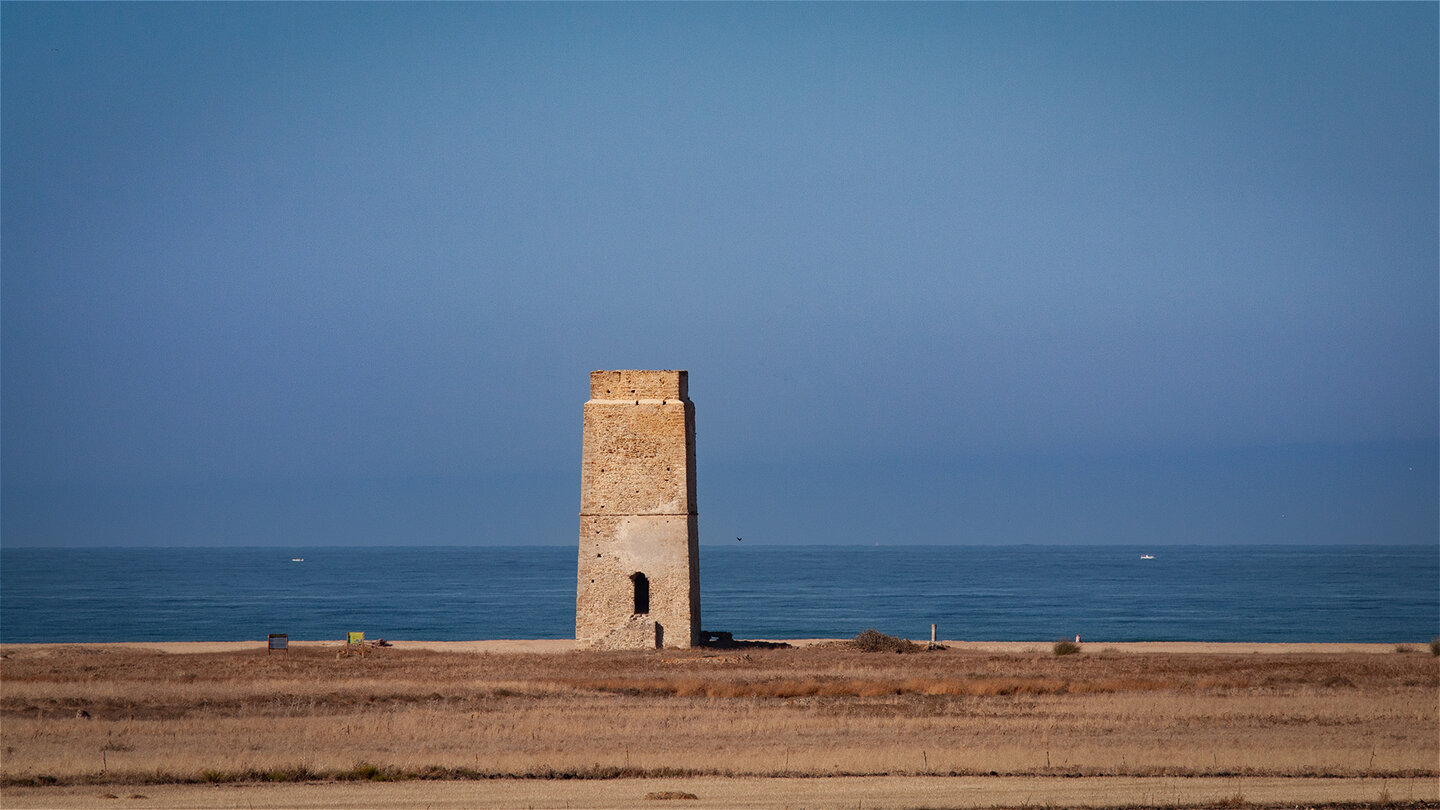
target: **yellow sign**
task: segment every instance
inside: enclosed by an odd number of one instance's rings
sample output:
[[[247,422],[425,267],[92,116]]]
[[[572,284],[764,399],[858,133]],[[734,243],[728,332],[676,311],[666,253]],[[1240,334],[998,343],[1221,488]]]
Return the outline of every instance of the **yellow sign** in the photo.
[[[365,639],[365,635],[363,631],[357,632],[348,632],[348,644],[354,645],[363,644]]]

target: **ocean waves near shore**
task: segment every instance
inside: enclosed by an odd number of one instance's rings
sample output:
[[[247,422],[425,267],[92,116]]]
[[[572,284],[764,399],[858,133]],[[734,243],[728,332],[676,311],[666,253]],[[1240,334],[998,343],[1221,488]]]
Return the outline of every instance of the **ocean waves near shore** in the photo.
[[[870,627],[922,639],[936,622],[942,637],[976,640],[1050,639],[1080,635],[1096,642],[1138,640],[1420,642],[1440,633],[1440,549],[1424,546],[736,546],[701,547],[704,627],[754,638],[844,637]],[[304,639],[339,638],[352,629],[374,637],[435,640],[491,638],[567,638],[573,634],[575,550],[567,546],[530,547],[210,548],[124,549],[0,549],[0,642],[60,642],[246,640],[277,632]]]

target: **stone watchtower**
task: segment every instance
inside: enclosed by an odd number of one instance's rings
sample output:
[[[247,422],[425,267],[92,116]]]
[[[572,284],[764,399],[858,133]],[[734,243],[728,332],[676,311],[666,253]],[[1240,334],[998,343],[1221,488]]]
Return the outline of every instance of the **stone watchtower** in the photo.
[[[696,496],[694,408],[688,397],[687,371],[622,370],[592,372],[590,398],[584,405],[579,552],[575,636],[580,645],[603,649],[652,649],[658,647],[690,647],[700,642],[700,611]]]

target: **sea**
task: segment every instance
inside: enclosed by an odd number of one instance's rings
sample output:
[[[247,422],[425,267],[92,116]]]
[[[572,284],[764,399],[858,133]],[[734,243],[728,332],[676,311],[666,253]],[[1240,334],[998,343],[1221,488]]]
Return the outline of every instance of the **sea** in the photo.
[[[1050,641],[1080,635],[1085,642],[1202,641],[1423,643],[1440,634],[1440,546],[771,546],[734,544],[700,547],[703,628],[755,639],[851,637],[870,627],[892,635],[928,640],[932,622],[942,639]],[[406,547],[33,549],[0,547],[0,642],[241,641],[284,632],[293,639],[338,640],[353,630],[371,638],[422,640],[573,638],[577,551],[571,546],[505,547]]]

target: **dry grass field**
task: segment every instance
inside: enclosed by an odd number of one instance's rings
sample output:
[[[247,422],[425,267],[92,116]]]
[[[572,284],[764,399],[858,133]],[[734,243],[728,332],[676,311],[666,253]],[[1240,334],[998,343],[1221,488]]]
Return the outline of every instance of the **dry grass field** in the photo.
[[[268,656],[264,650],[176,655],[116,646],[6,646],[0,668],[0,785],[14,790],[89,785],[499,778],[902,777],[1335,777],[1435,781],[1440,774],[1440,659],[1418,652],[1379,654],[1193,654],[1117,652],[1089,646],[1079,655],[1056,656],[1047,649],[1000,653],[953,649],[900,654],[831,647],[614,653],[495,654],[382,649],[360,659],[312,647]]]

